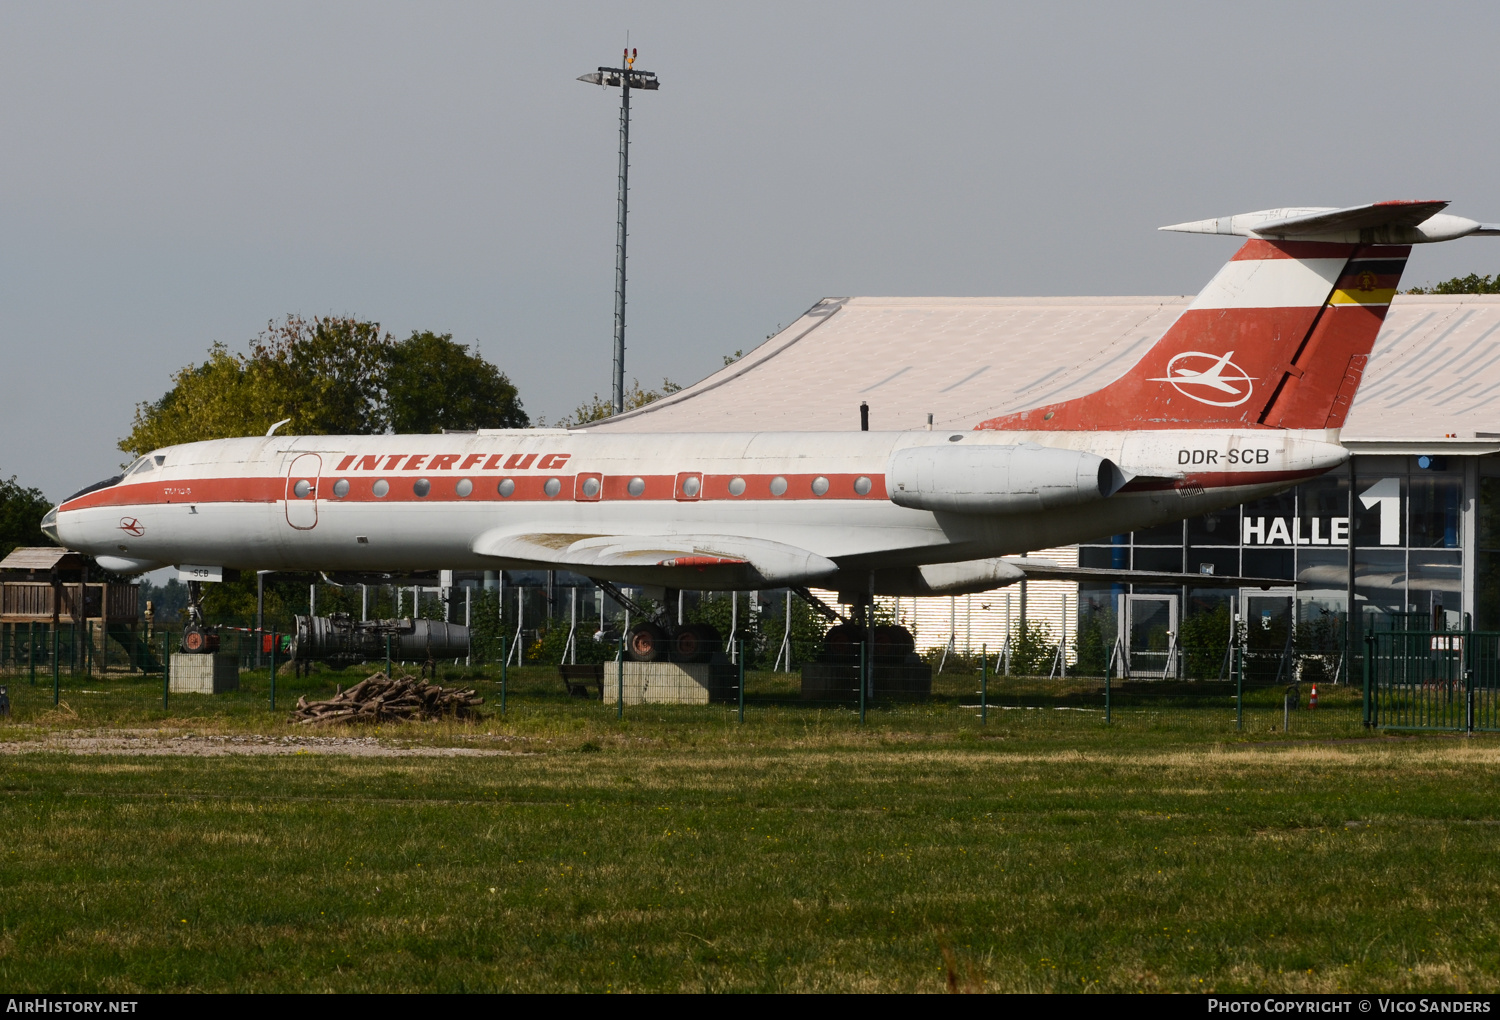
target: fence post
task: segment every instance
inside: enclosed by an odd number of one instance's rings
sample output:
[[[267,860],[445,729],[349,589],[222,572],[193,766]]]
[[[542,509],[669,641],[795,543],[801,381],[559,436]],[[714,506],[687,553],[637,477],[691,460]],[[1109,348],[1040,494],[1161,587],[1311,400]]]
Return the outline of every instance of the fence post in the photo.
[[[981,658],[982,662],[981,691],[981,725],[987,725],[987,687],[988,673],[987,644],[982,644]]]
[[[276,655],[278,643],[278,638],[275,630],[273,626],[271,637],[271,647],[269,657],[269,678],[273,701],[274,704],[274,693],[276,670]]]
[[[170,668],[169,643],[169,632],[163,634],[162,645],[162,666],[163,678],[162,701],[164,711],[168,710],[169,690],[169,672]]]
[[[1107,666],[1104,680],[1105,708],[1106,724],[1112,723],[1111,706],[1111,671]]]
[[[52,671],[54,702],[54,708],[59,704],[59,663],[58,659],[59,645],[58,634],[59,628],[55,625],[52,629]]]
[[[1372,675],[1375,639],[1373,634],[1367,634],[1365,638],[1365,652],[1363,664],[1363,723],[1366,728],[1371,728],[1374,724],[1374,706],[1372,700]]]
[[[738,645],[738,721],[743,724],[744,718],[744,676],[745,672],[744,657],[744,639],[739,639]]]
[[[393,679],[392,648],[392,634],[386,633],[386,675],[388,679]]]
[[[1474,718],[1475,696],[1471,669],[1464,669],[1466,701],[1466,734],[1472,736],[1474,729]]]
[[[866,717],[866,644],[862,639],[860,647],[859,680],[859,705],[860,723],[864,725]]]
[[[623,669],[625,645],[625,635],[622,630],[619,645],[617,664],[617,720],[623,720]]]
[[[1243,698],[1244,650],[1243,643],[1239,642],[1235,648],[1236,678],[1236,730],[1243,730]]]
[[[503,717],[506,711],[507,680],[508,670],[508,656],[506,648],[506,636],[500,635],[500,650],[502,658],[501,675],[501,712]]]
[[[30,685],[35,686],[35,621],[29,622],[28,640],[28,655],[29,663]]]

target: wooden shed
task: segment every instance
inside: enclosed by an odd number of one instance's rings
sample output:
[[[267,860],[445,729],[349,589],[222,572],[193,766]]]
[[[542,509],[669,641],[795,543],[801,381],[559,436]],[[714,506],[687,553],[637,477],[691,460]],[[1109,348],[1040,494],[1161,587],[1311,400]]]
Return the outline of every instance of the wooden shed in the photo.
[[[80,552],[54,547],[17,547],[0,562],[0,668],[11,673],[41,664],[49,669],[55,646],[60,667],[72,672],[108,671],[111,664],[133,670],[139,657],[139,589],[138,585],[88,580],[89,562]]]

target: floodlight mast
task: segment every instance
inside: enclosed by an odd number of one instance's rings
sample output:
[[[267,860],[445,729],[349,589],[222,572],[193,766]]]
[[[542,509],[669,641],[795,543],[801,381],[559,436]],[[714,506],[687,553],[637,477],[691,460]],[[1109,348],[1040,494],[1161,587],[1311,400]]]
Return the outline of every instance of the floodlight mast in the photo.
[[[622,66],[617,68],[601,67],[595,72],[581,76],[577,79],[588,83],[622,88],[619,153],[616,287],[615,296],[615,325],[612,394],[613,412],[618,415],[624,411],[624,373],[628,188],[628,165],[630,94],[632,89],[658,90],[659,83],[655,73],[633,70],[637,50],[627,48],[622,55]]]

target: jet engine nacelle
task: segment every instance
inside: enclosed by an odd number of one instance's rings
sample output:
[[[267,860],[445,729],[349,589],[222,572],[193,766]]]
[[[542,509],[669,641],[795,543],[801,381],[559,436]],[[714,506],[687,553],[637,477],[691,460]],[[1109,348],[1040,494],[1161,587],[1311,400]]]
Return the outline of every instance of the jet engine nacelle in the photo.
[[[996,515],[1037,511],[1105,499],[1120,489],[1128,479],[1112,461],[1087,452],[1050,448],[1030,443],[1011,446],[984,445],[939,447],[927,446],[897,450],[887,465],[887,485],[893,501],[902,506],[921,510]]]
[[[359,662],[382,659],[389,651],[394,659],[419,661],[466,657],[470,655],[470,632],[466,627],[441,621],[417,619],[353,621],[348,614],[335,614],[329,617],[296,616],[291,658],[301,661]]]

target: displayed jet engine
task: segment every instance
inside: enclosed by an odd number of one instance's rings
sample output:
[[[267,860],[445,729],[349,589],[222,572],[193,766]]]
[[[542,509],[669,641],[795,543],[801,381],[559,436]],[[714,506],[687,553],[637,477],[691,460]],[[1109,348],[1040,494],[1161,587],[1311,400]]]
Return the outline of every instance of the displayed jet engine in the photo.
[[[470,654],[470,635],[467,627],[440,621],[417,619],[394,619],[356,622],[347,614],[336,614],[326,617],[296,616],[290,657],[299,661],[320,661],[345,664],[384,659],[387,653],[387,637],[390,637],[390,655],[395,660],[418,661],[464,658]]]
[[[1112,461],[1087,452],[1051,448],[1029,443],[1011,446],[922,446],[896,450],[887,465],[887,480],[892,501],[901,506],[930,511],[994,515],[1033,512],[1106,499],[1117,491],[1129,480]]]

